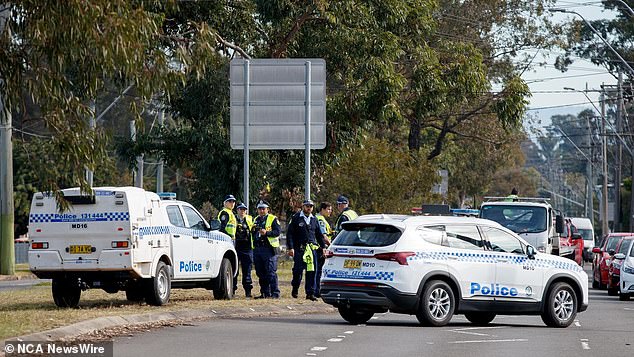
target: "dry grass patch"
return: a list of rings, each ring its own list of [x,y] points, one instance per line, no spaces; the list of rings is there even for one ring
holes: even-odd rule
[[[280,262],[279,273],[282,300],[260,300],[246,299],[240,285],[234,300],[214,300],[212,292],[204,289],[173,289],[169,304],[161,307],[150,306],[144,303],[135,303],[127,301],[124,292],[109,294],[101,290],[94,289],[82,292],[80,303],[78,309],[64,309],[56,307],[52,297],[50,283],[42,284],[26,289],[4,291],[0,292],[0,340],[32,333],[39,332],[102,316],[125,315],[171,311],[190,309],[222,309],[236,307],[253,307],[270,305],[307,304],[317,304],[301,298],[293,300],[290,296],[290,286],[292,262]],[[255,295],[259,293],[257,278],[253,272],[254,290]]]

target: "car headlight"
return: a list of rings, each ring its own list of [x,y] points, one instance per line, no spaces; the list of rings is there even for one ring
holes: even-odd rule
[[[634,274],[634,267],[631,266],[627,264],[623,264],[621,271],[630,274]]]

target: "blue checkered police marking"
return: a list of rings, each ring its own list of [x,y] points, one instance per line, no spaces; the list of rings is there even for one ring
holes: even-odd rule
[[[216,232],[210,232],[192,229],[183,227],[167,226],[148,226],[139,228],[139,238],[142,239],[147,236],[168,234],[187,235],[191,236],[195,235],[204,239],[214,240],[219,241],[228,242],[232,242],[230,237],[220,233]]]
[[[29,214],[29,223],[62,223],[85,222],[125,221],[129,221],[129,212],[104,212],[102,213],[78,214],[59,214],[55,213],[53,214],[49,213],[43,214]]]
[[[377,271],[375,274],[376,280],[393,281],[394,281],[394,272],[388,272]]]
[[[529,260],[526,256],[513,254],[492,254],[485,252],[475,252],[471,253],[463,252],[417,252],[414,256],[408,257],[408,261],[426,260],[443,261],[447,261],[449,256],[457,257],[458,261],[484,263],[492,264],[501,263],[496,260],[501,259],[505,259],[509,261],[504,264],[518,265],[529,264],[533,264],[537,267],[544,268],[551,268],[575,271],[582,271],[581,267],[573,261],[567,262],[563,262],[541,257],[534,260]]]

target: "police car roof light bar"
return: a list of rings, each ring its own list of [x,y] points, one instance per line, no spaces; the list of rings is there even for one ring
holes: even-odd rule
[[[176,193],[174,192],[159,192],[161,193],[157,193],[157,194],[161,199],[162,200],[175,200],[176,198]]]
[[[514,202],[541,202],[548,203],[549,200],[550,202],[550,198],[538,197],[519,197],[515,198],[509,197],[502,197],[488,196],[483,197],[488,201],[498,201],[511,200]]]

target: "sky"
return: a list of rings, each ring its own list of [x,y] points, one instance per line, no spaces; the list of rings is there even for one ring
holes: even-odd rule
[[[530,99],[529,114],[541,120],[544,125],[548,123],[551,116],[557,114],[577,114],[584,109],[594,109],[584,94],[563,89],[569,87],[577,90],[592,89],[599,89],[601,84],[616,84],[615,78],[602,67],[596,66],[589,61],[577,57],[573,57],[574,62],[567,71],[562,73],[554,68],[554,63],[558,55],[564,51],[554,49],[550,51],[540,51],[536,60],[546,61],[547,65],[524,73],[522,77],[528,84],[533,95]],[[599,1],[583,0],[558,0],[556,6],[565,9],[578,12],[588,21],[593,20],[613,18],[615,13],[608,11],[604,11]],[[555,13],[554,21],[561,21],[582,20],[578,15],[563,13]],[[588,96],[598,108],[598,93],[588,92]],[[601,38],[596,37],[597,42],[601,42]]]

